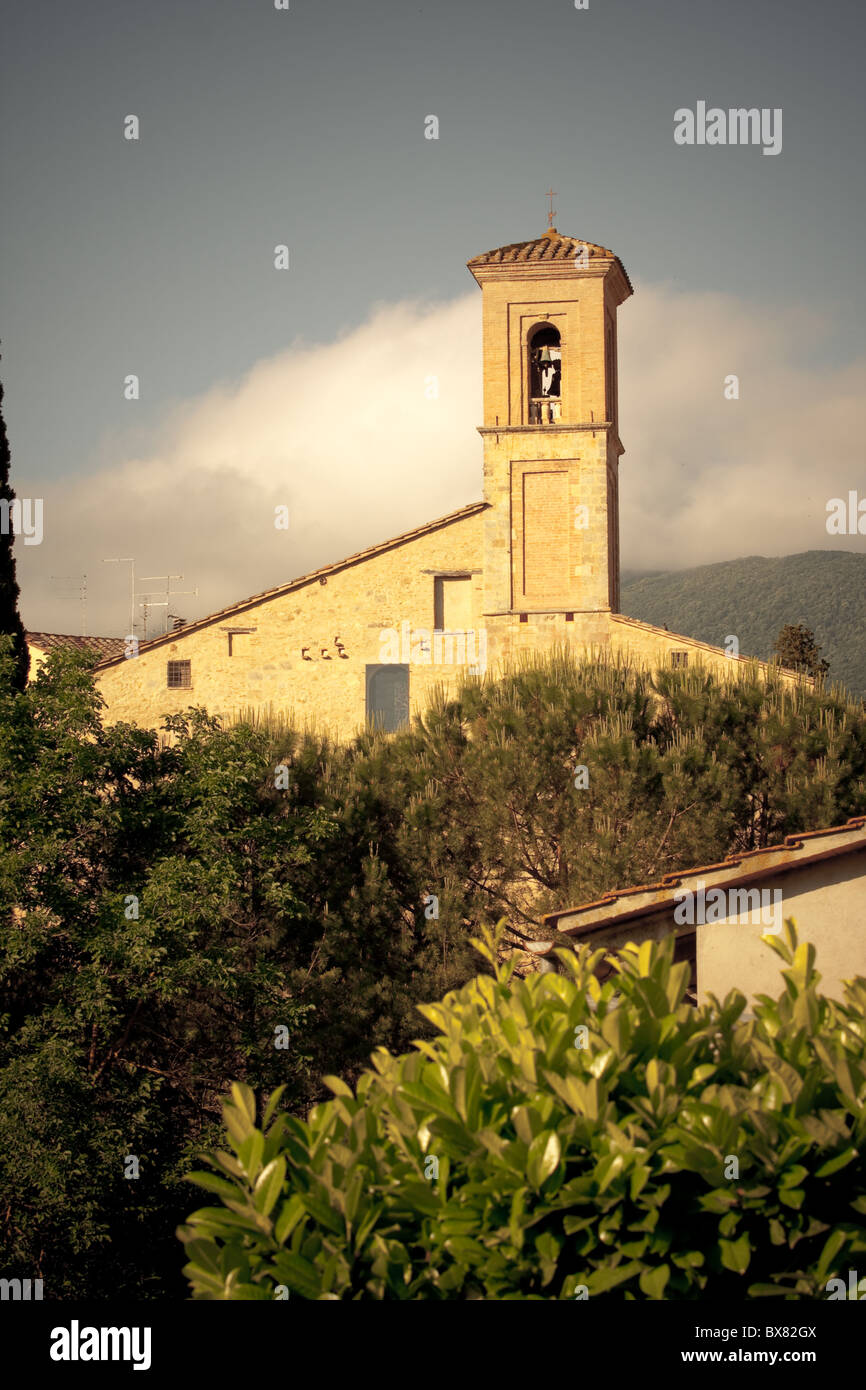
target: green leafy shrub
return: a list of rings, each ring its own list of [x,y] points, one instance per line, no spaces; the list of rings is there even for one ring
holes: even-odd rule
[[[476,943],[493,969],[422,1011],[439,1033],[399,1058],[380,1048],[354,1091],[329,1077],[334,1098],[313,1108],[306,1122],[279,1112],[280,1090],[271,1095],[258,1129],[253,1091],[237,1084],[223,1111],[230,1150],[204,1155],[213,1170],[188,1175],[221,1202],[194,1212],[181,1229],[193,1298],[416,1299],[568,1299],[606,1295],[628,1299],[820,1298],[828,1280],[866,1249],[863,1143],[866,1121],[866,979],[849,982],[844,1005],[819,994],[814,947],[799,943],[790,921],[783,939],[766,939],[787,965],[781,997],[760,996],[746,1019],[747,999],[737,992],[696,1009],[683,1003],[688,966],[673,964],[673,939],[624,949],[615,975],[600,986],[593,972],[605,953],[559,951],[563,970],[516,981],[497,961],[496,933]]]

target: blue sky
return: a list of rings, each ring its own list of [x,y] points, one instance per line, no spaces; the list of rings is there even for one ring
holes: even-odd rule
[[[481,374],[473,323],[480,299],[464,262],[487,248],[539,234],[546,227],[546,188],[555,188],[558,229],[602,243],[619,253],[639,291],[621,313],[624,462],[624,564],[674,563],[662,520],[687,476],[689,542],[674,554],[678,564],[737,554],[829,547],[815,520],[826,498],[866,483],[856,402],[863,392],[863,6],[851,0],[715,0],[594,0],[581,12],[568,0],[416,3],[294,0],[285,12],[266,0],[105,0],[35,4],[8,0],[3,10],[0,298],[5,406],[18,494],[45,497],[46,540],[18,556],[26,623],[76,629],[74,612],[50,597],[49,574],[88,572],[93,631],[123,626],[104,555],[135,553],[142,574],[183,570],[200,588],[200,613],[322,563],[479,496],[476,403]],[[757,147],[681,148],[673,142],[675,109],[707,105],[783,108],[783,153],[766,158]],[[419,373],[433,357],[453,379],[432,430],[423,395],[396,430],[382,401],[378,444],[365,424],[365,401],[387,391],[404,345],[380,336],[396,325],[415,342]],[[715,338],[746,362],[743,412],[720,414],[708,373]],[[244,400],[269,363],[283,364],[285,454],[266,448],[280,413],[280,390],[266,393],[272,420],[260,440]],[[256,515],[282,487],[305,522],[286,552],[256,538]],[[307,414],[330,420],[333,407],[323,381],[338,360],[351,409],[333,420],[330,457],[309,436]],[[747,471],[760,506],[753,536],[732,514],[718,536],[710,487],[747,499]],[[828,477],[810,501],[802,431],[814,428],[813,471]],[[658,554],[645,536],[653,496],[659,508]],[[787,485],[782,518],[769,535],[766,515]],[[291,270],[273,270],[274,244],[290,246]],[[140,375],[141,400],[124,400],[125,373]],[[140,141],[122,139],[126,114],[141,118]],[[425,116],[438,115],[440,139],[424,140]],[[350,355],[381,352],[379,373]],[[227,544],[238,546],[237,564],[226,570]],[[361,470],[366,487],[345,489]]]

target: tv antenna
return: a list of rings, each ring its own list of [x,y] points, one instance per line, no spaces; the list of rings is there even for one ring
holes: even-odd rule
[[[139,599],[139,606],[142,611],[142,640],[147,642],[148,634],[148,617],[151,609],[157,607],[168,607],[168,601],[155,601],[148,595]]]
[[[130,574],[130,617],[129,636],[134,636],[135,616],[135,584],[134,557],[111,557],[103,560],[103,563],[129,563],[131,567]]]
[[[49,582],[52,594],[57,598],[64,600],[78,600],[80,604],[80,618],[81,636],[87,636],[87,577],[85,573],[79,576],[49,576]]]
[[[152,591],[145,591],[142,595],[144,602],[144,636],[146,640],[147,613],[149,608],[162,607],[166,609],[166,618],[163,635],[168,635],[168,609],[173,599],[180,594],[198,596],[198,588],[191,590],[178,590],[171,587],[174,580],[181,581],[185,578],[183,574],[171,575],[166,575],[143,577],[141,582],[156,582],[161,580],[165,581],[165,588]],[[157,595],[165,596],[158,599]]]

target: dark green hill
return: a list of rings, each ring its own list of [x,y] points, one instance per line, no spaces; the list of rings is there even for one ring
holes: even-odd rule
[[[679,571],[635,576],[635,572],[623,574],[621,605],[624,614],[722,647],[727,634],[738,636],[741,654],[768,659],[782,625],[802,623],[813,630],[822,655],[830,664],[829,680],[844,683],[856,696],[866,695],[866,554],[843,551],[816,551],[776,558],[754,556]]]

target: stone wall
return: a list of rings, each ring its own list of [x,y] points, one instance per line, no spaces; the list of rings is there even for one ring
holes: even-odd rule
[[[434,630],[435,576],[446,571],[471,575],[473,626],[481,627],[481,516],[480,512],[336,569],[321,579],[313,577],[300,585],[144,646],[137,657],[98,668],[98,679],[110,722],[126,721],[157,728],[163,716],[197,704],[225,717],[252,706],[267,707],[342,738],[349,738],[365,722],[367,665],[383,663],[410,663],[411,713],[425,706],[434,685],[458,674],[459,642],[424,643]],[[191,662],[190,688],[167,688],[167,662]]]

